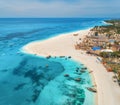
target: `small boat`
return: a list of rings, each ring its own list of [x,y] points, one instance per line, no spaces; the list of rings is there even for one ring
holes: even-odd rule
[[[51,55],[49,55],[45,57],[48,59],[51,58]]]
[[[71,58],[71,56],[68,56],[68,58]]]
[[[81,78],[75,78],[74,80],[78,82],[81,81]]]
[[[86,70],[80,70],[81,74],[82,73],[86,72]]]
[[[89,73],[92,73],[94,71],[89,71]]]
[[[66,56],[60,56],[60,58],[64,58]]]
[[[79,67],[77,67],[76,70],[77,73],[79,71]]]
[[[74,36],[78,36],[78,33],[74,34],[72,35]]]
[[[88,69],[86,68],[88,67],[84,67],[80,69],[85,70]]]
[[[91,87],[87,87],[88,90],[92,92],[95,92],[96,94],[97,90],[96,89]]]
[[[64,77],[69,77],[69,74],[64,74]]]

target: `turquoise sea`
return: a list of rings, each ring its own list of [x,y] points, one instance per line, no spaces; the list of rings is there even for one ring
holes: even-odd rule
[[[25,54],[19,50],[26,44],[32,41],[41,40],[56,36],[63,33],[73,32],[76,31],[90,28],[97,25],[104,25],[103,18],[1,18],[0,21],[0,105],[94,105],[94,94],[88,91],[86,87],[92,86],[91,78],[87,70],[86,73],[76,72],[76,68],[79,68],[79,70],[84,67],[84,65],[73,60],[67,57],[63,58],[59,58],[59,57],[47,59],[42,57],[38,57],[34,55]],[[81,81],[75,81],[74,78],[81,78]],[[66,74],[70,75],[67,77],[63,76]]]

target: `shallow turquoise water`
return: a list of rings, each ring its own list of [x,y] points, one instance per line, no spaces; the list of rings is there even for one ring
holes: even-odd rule
[[[84,73],[77,73],[76,70],[77,67],[81,68],[85,66],[83,65],[78,63],[68,58],[52,58],[48,60],[49,59],[34,56],[30,55],[23,54],[19,56],[9,56],[9,58],[6,56],[8,60],[7,67],[5,63],[3,61],[0,66],[1,70],[0,73],[0,85],[1,83],[0,90],[0,105],[78,105],[75,103],[80,103],[80,105],[83,105],[84,102],[90,103],[94,103],[93,98],[93,94],[86,90],[85,87],[93,86],[92,85],[91,80],[88,71]],[[74,81],[75,78],[79,78],[83,79],[79,82]],[[64,77],[65,73],[71,75],[68,77]],[[0,59],[2,62],[2,56]],[[5,67],[7,69],[1,69]]]
[[[53,59],[49,61],[53,61],[60,62],[64,67],[64,71],[58,76],[53,80],[49,82],[49,84],[45,87],[41,93],[38,102],[37,100],[37,105],[48,105],[48,103],[50,103],[49,105],[94,105],[94,94],[90,92],[85,88],[88,87],[92,86],[91,78],[87,70],[85,73],[77,72],[76,73],[76,68],[79,67],[80,69],[86,66],[83,66],[85,65],[76,62],[70,59],[66,58],[55,58]],[[80,82],[76,82],[74,79],[76,78],[81,78],[81,80]],[[69,74],[69,77],[64,77],[65,74]]]
[[[69,18],[55,19],[57,18],[50,19],[46,18],[46,19],[36,19],[32,18],[34,19],[0,19],[0,105],[93,105],[94,103],[94,97],[93,93],[90,92],[85,88],[92,85],[90,76],[89,75],[87,71],[84,73],[76,73],[76,67],[80,67],[85,66],[67,58],[54,58],[48,59],[27,54],[22,53],[20,50],[24,45],[32,41],[41,40],[56,36],[56,35],[73,31],[76,31],[89,28],[94,26],[104,24],[101,22],[105,19],[94,18],[96,19],[87,18],[89,19],[83,18]],[[73,78],[81,78],[81,82],[76,82]],[[64,77],[65,73],[70,75],[70,77]]]

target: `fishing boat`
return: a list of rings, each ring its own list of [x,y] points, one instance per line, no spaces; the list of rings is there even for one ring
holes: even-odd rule
[[[92,92],[96,92],[95,93],[97,92],[96,88],[88,87],[87,88],[88,90]]]

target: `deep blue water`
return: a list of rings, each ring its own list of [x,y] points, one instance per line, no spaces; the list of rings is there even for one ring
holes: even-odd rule
[[[91,18],[39,18],[36,19],[34,18],[29,19],[25,18],[16,18],[18,19],[12,18],[10,19],[8,18],[4,19],[0,19],[0,105],[90,105],[94,104],[94,99],[93,101],[94,95],[85,89],[86,86],[90,86],[92,85],[90,77],[88,72],[82,73],[76,73],[76,71],[75,71],[77,67],[81,68],[85,66],[72,60],[67,58],[54,58],[48,59],[40,57],[38,57],[20,52],[21,47],[28,43],[32,41],[45,39],[56,36],[57,35],[63,33],[71,32],[85,29],[90,28],[96,25],[102,25],[105,23],[101,22],[105,19]],[[79,82],[74,81],[74,78],[80,78],[83,79]],[[70,76],[69,78],[64,77],[64,74],[69,74]]]

